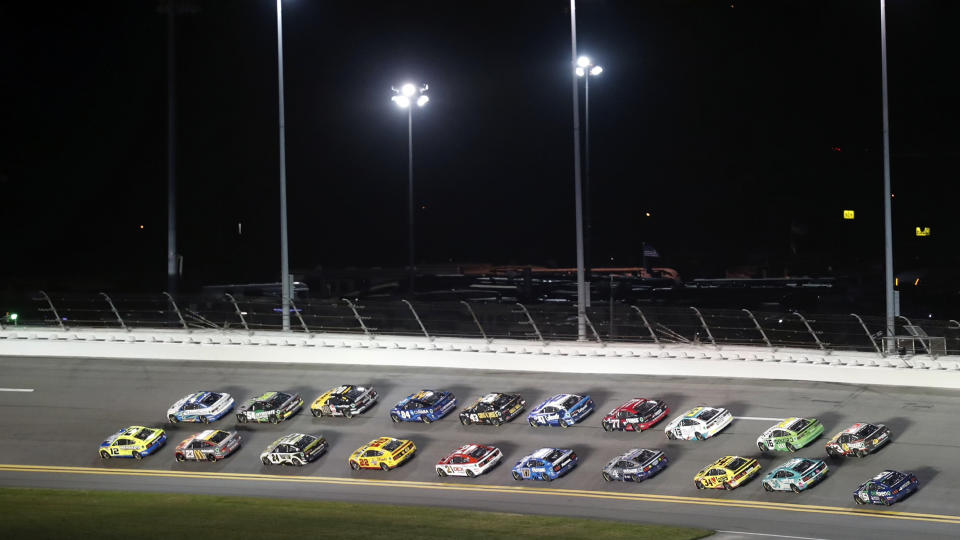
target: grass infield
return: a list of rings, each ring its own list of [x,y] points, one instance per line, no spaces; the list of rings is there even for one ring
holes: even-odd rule
[[[8,539],[86,538],[134,540],[140,538],[245,538],[388,537],[392,540],[412,538],[454,538],[459,539],[508,537],[512,538],[617,539],[621,538],[671,540],[704,538],[713,532],[702,529],[636,524],[608,521],[421,507],[225,496],[15,488],[0,488],[0,535]]]

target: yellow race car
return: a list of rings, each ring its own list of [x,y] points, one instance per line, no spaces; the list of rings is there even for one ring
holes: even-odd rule
[[[694,484],[699,489],[720,489],[731,490],[741,485],[757,474],[761,470],[761,466],[756,459],[733,456],[725,456],[700,471],[694,478]]]
[[[348,461],[351,468],[355,470],[363,469],[381,469],[387,471],[396,467],[413,457],[416,447],[412,441],[387,437],[380,437],[359,448],[350,456]]]
[[[133,458],[138,460],[153,453],[165,443],[167,438],[165,433],[162,429],[139,426],[130,426],[111,435],[100,444],[99,453],[101,459],[120,458]]]

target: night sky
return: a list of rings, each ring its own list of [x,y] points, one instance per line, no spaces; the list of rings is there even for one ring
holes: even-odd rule
[[[741,266],[771,275],[856,273],[879,278],[883,256],[880,19],[878,1],[646,1],[580,0],[577,5],[579,48],[606,68],[590,85],[594,265],[637,265],[646,240],[684,277],[718,277]],[[430,84],[429,106],[413,111],[418,262],[574,265],[575,253],[569,16],[567,1],[287,1],[283,4],[291,268],[300,273],[321,266],[398,266],[406,263],[407,115],[390,102],[391,86],[410,80]],[[86,3],[7,2],[0,4],[3,140],[0,149],[0,201],[4,233],[1,277],[5,287],[108,287],[159,291],[165,287],[167,140],[166,18],[153,0]],[[276,15],[274,1],[194,1],[195,12],[176,17],[178,230],[187,284],[276,280],[279,272]],[[960,143],[955,21],[960,19],[960,2],[888,0],[887,10],[896,269],[935,268],[955,273],[959,226],[953,208],[960,194],[955,171]],[[931,238],[915,238],[915,226],[931,227]],[[855,209],[855,221],[842,220],[843,209]]]

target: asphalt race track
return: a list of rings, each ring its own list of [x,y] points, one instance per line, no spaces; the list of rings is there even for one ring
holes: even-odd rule
[[[605,518],[807,538],[954,538],[960,536],[960,413],[960,392],[816,383],[659,377],[552,374],[336,366],[198,362],[2,358],[0,385],[0,485],[250,495],[422,505]],[[761,456],[755,438],[779,418],[813,415],[825,425],[826,434],[796,455],[825,458],[824,443],[834,433],[856,421],[883,423],[892,428],[892,443],[871,456],[828,461],[831,473],[822,483],[800,494],[764,492],[758,478],[731,492],[694,489],[692,476],[717,458],[732,454],[759,458],[765,473],[790,457],[786,454]],[[190,433],[203,429],[201,424],[168,424],[164,415],[170,404],[187,393],[206,389],[230,392],[239,403],[265,390],[292,390],[303,394],[305,409],[282,424],[238,425],[232,413],[210,427],[242,431],[244,447],[219,463],[175,462],[172,449]],[[556,392],[589,393],[598,411],[570,429],[528,426],[524,416],[504,426],[461,426],[454,412],[435,424],[391,423],[387,412],[398,400],[421,388],[452,390],[462,406],[489,391],[520,392],[530,408]],[[722,434],[703,442],[665,440],[663,424],[645,433],[603,432],[599,422],[604,413],[634,395],[666,399],[672,416],[699,404],[725,406],[738,418]],[[114,459],[102,463],[97,454],[99,441],[120,428],[136,424],[165,428],[169,437],[166,447],[141,462]],[[851,494],[857,485],[885,468],[914,471],[920,481],[920,491],[892,508],[855,505]],[[328,388],[343,383],[374,384],[381,400],[363,416],[352,418],[313,418],[306,406]],[[517,459],[543,446],[572,447],[582,459],[578,468],[553,483],[513,481],[509,470]],[[350,471],[346,459],[353,450],[381,434],[413,439],[419,450],[413,460],[393,471]],[[262,466],[258,455],[273,439],[290,432],[322,433],[331,444],[328,454],[302,468]],[[504,450],[505,462],[481,478],[438,478],[433,470],[437,460],[467,441],[492,444]],[[657,476],[641,484],[603,482],[599,470],[608,460],[632,447],[663,448],[672,464]]]

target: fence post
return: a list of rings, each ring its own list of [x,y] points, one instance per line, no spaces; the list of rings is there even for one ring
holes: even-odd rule
[[[719,349],[711,332],[704,318],[698,308],[691,306],[690,308],[694,311],[700,320],[701,324],[714,347]]]
[[[546,344],[541,333],[540,332],[535,322],[526,307],[522,304],[518,302],[516,305],[520,306],[523,311],[526,315],[529,322],[532,326],[541,343]]]
[[[825,347],[818,337],[805,317],[800,313],[794,310],[793,314],[799,317],[821,350],[825,350]]]
[[[594,334],[596,341],[600,344],[605,347],[605,345],[602,341],[599,335],[594,326],[585,312],[584,317],[586,323]]]
[[[109,296],[103,292],[98,293],[105,298],[112,311],[121,325],[121,328],[127,331],[131,331],[125,324],[123,320],[118,312]]]
[[[638,307],[634,305],[629,306],[636,311],[639,315],[644,323],[649,332],[651,337],[656,345],[661,348],[663,348],[659,341],[659,340],[651,326],[649,324],[644,314]]]
[[[237,314],[240,318],[244,328],[248,332],[249,336],[253,334],[249,329],[243,313],[240,309],[235,299],[232,294],[228,293],[223,293],[232,303],[235,308]]]
[[[742,311],[746,312],[754,322],[757,329],[761,334],[764,340],[768,347],[773,348],[773,347],[767,336],[765,332],[755,317],[749,309],[743,308]]]
[[[188,326],[185,321],[173,297],[168,292],[164,291],[161,293],[166,296],[169,300],[175,311],[178,316],[180,322],[185,330],[189,330]]]
[[[49,306],[49,311],[51,311],[60,326],[61,330],[65,330],[65,326],[49,296],[42,290],[38,291],[46,301]]]
[[[483,338],[487,343],[491,343],[493,341],[488,338],[483,328],[470,304],[468,302],[461,300],[460,303],[464,305],[469,311]]]
[[[405,299],[400,300],[406,304],[414,316],[426,338],[430,341],[434,341],[433,340],[428,333],[424,325],[418,315],[415,309],[409,301]]]
[[[305,323],[300,313],[300,310],[296,307],[291,294],[291,298],[289,299],[291,307],[296,314],[306,334],[311,337],[313,336],[309,329]]]
[[[877,353],[882,359],[886,356],[881,350],[877,344],[872,334],[870,333],[868,328],[860,316],[854,313],[849,314],[857,319],[874,348]]]
[[[358,322],[363,330],[365,335],[372,339],[374,336],[370,334],[369,330],[364,323],[355,306],[350,300],[346,298],[341,299],[349,306]]]

